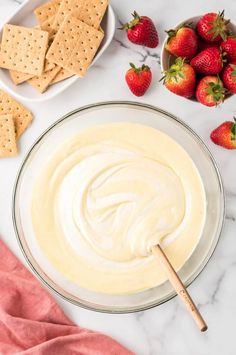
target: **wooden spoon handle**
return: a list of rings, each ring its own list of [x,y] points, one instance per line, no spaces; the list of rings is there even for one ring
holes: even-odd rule
[[[194,320],[201,331],[203,332],[207,330],[207,325],[201,315],[185,287],[177,274],[160,246],[161,245],[157,245],[152,248],[153,255],[154,253],[158,258],[164,269],[167,275],[169,280],[179,296],[181,298],[190,314],[191,314]]]

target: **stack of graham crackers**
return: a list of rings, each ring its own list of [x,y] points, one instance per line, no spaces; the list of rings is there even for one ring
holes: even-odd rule
[[[17,155],[17,143],[19,138],[29,125],[32,120],[32,113],[21,104],[4,91],[0,90],[0,157],[11,157]]]
[[[42,93],[51,85],[74,75],[82,77],[84,76],[97,51],[104,36],[104,33],[100,27],[100,24],[104,15],[108,4],[108,0],[52,0],[35,9],[34,12],[38,21],[39,25],[33,28],[29,28],[7,24],[3,28],[0,56],[0,67],[8,69],[13,82],[17,85],[26,82],[41,93]]]

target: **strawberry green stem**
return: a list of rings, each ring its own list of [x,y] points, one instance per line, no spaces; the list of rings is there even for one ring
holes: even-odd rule
[[[219,76],[217,82],[218,83],[212,82],[214,81],[208,83],[208,87],[206,89],[206,96],[211,95],[213,99],[216,104],[220,103],[225,100],[224,99],[227,92],[227,91],[223,86],[219,78]]]
[[[232,64],[230,64],[231,67],[233,71],[231,72],[231,76],[236,77],[236,65]]]
[[[211,38],[215,39],[219,34],[223,40],[226,40],[227,38],[228,33],[227,28],[227,24],[231,21],[229,20],[225,20],[224,17],[224,10],[221,12],[220,12],[214,20],[209,22],[212,26],[212,28],[207,32],[213,34],[213,37]]]
[[[234,121],[231,128],[231,140],[236,140],[236,117],[233,117]]]
[[[159,81],[165,80],[164,81],[164,83],[167,82],[173,78],[177,83],[179,78],[184,78],[183,69],[185,62],[185,58],[177,57],[174,64],[172,64],[168,70],[164,71],[164,75]]]
[[[125,23],[122,27],[121,29],[123,29],[127,30],[132,28],[136,26],[140,21],[140,17],[136,11],[134,11],[133,15],[132,13],[133,18],[129,23]]]
[[[137,73],[139,73],[146,70],[150,70],[150,67],[144,64],[140,67],[136,67],[133,63],[129,63],[132,69]]]

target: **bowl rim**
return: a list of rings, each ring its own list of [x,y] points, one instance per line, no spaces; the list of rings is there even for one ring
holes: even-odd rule
[[[94,108],[109,106],[126,105],[140,107],[148,109],[166,115],[181,125],[199,142],[211,161],[217,177],[220,193],[221,207],[221,212],[215,238],[210,251],[196,271],[185,283],[186,287],[190,286],[202,272],[212,257],[217,246],[224,227],[226,210],[226,201],[223,184],[220,172],[216,162],[211,152],[200,136],[187,124],[182,120],[176,116],[158,107],[149,104],[125,100],[114,100],[110,101],[98,102],[91,104],[85,105],[69,112],[57,120],[46,129],[44,131],[35,141],[29,149],[24,158],[17,172],[13,188],[12,201],[12,218],[14,230],[18,244],[24,257],[35,277],[39,279],[48,289],[65,300],[75,305],[83,308],[101,313],[116,314],[123,314],[139,312],[153,308],[165,303],[178,295],[174,290],[167,296],[160,300],[156,301],[140,306],[135,306],[135,308],[118,309],[98,308],[95,306],[87,305],[82,302],[66,296],[62,294],[52,285],[45,279],[35,267],[29,258],[21,240],[20,233],[18,230],[16,213],[17,209],[16,201],[18,193],[20,178],[25,166],[33,151],[44,137],[52,131],[55,127],[75,114]]]

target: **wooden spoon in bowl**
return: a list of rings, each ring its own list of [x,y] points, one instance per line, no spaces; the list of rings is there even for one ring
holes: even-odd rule
[[[185,305],[187,309],[193,318],[199,329],[203,332],[207,330],[207,325],[201,315],[184,285],[179,277],[159,244],[156,244],[152,249],[152,253],[157,257],[163,268],[170,282]]]

